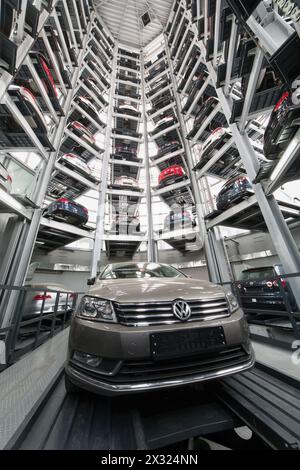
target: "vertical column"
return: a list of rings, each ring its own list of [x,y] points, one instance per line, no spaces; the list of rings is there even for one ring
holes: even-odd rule
[[[215,227],[211,230],[208,230],[206,235],[208,244],[210,249],[206,251],[206,256],[209,267],[210,278],[212,282],[218,283],[231,281],[233,277],[231,268],[223,238],[219,227]],[[206,214],[212,211],[213,204],[213,200],[206,176],[199,178],[198,182],[204,203],[205,210]]]
[[[111,82],[109,102],[105,140],[105,149],[103,157],[101,176],[101,182],[99,192],[95,237],[93,250],[91,268],[91,277],[97,276],[98,264],[101,259],[102,246],[104,231],[105,209],[106,200],[107,182],[110,154],[110,143],[112,131],[112,120],[114,96],[115,91],[116,75],[117,63],[118,43],[116,40],[114,51],[114,56],[112,66]]]
[[[165,36],[165,48],[170,71],[177,111],[178,120],[180,124],[181,132],[188,170],[192,189],[195,200],[196,210],[199,228],[199,233],[202,246],[204,246],[208,267],[211,279],[214,282],[218,282],[221,280],[219,275],[220,271],[215,258],[215,253],[211,243],[208,238],[204,219],[203,204],[200,191],[196,177],[193,170],[193,159],[191,149],[189,143],[185,138],[187,131],[185,122],[182,113],[181,101],[178,95],[176,81],[174,74],[172,61],[171,60],[169,48],[167,40]],[[228,271],[226,271],[228,277]]]
[[[144,60],[144,55],[142,50],[141,52],[141,79],[142,109],[143,129],[144,151],[144,159],[146,178],[146,197],[148,229],[147,236],[147,252],[148,262],[157,261],[157,252],[155,248],[153,225],[152,199],[151,192],[150,166],[148,142],[147,118],[146,109],[145,77]]]

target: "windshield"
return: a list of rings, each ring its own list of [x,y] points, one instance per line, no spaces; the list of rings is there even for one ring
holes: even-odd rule
[[[274,277],[276,274],[273,268],[271,267],[265,267],[267,268],[259,269],[255,270],[255,269],[243,272],[241,280],[262,280]]]
[[[186,277],[185,275],[173,267],[169,265],[165,265],[156,263],[127,263],[129,264],[115,265],[108,265],[104,270],[100,276],[100,279],[113,279],[136,278],[151,278],[155,277],[159,278],[163,277],[167,278],[171,278]]]

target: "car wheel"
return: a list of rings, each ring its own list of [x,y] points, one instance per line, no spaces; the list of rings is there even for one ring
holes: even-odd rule
[[[66,373],[65,376],[65,387],[67,394],[71,394],[78,393],[79,391],[79,389],[76,385],[72,383]]]

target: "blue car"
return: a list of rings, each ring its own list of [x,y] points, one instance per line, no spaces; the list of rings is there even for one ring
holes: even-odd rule
[[[83,206],[73,201],[66,198],[60,198],[55,201],[48,206],[45,210],[43,214],[44,217],[54,219],[60,222],[62,222],[77,226],[82,226],[86,224],[88,220],[88,210]]]
[[[252,186],[248,178],[244,175],[239,175],[227,181],[217,196],[216,201],[217,209],[221,211],[228,209],[230,206],[242,201],[245,198],[253,194]]]

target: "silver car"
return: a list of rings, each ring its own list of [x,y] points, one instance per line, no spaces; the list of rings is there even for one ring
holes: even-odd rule
[[[173,267],[165,264],[153,263],[137,263],[130,262],[116,264],[107,266],[98,278],[89,280],[89,285],[94,284],[87,294],[82,298],[71,324],[68,357],[65,370],[66,389],[70,392],[76,391],[77,387],[107,395],[147,391],[186,385],[223,377],[250,369],[254,363],[254,357],[249,338],[249,329],[243,312],[232,293],[226,293],[221,287],[208,282],[190,278]]]
[[[54,312],[57,303],[57,313],[66,311],[69,312],[72,310],[74,302],[74,294],[64,286],[57,284],[31,284],[24,286],[30,288],[26,294],[22,315],[22,319],[25,320],[40,315],[40,314],[45,315]]]

